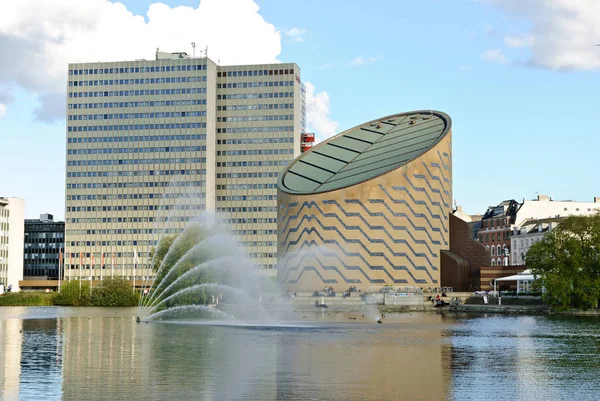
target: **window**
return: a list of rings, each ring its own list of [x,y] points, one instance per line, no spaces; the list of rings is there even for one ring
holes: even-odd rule
[[[493,258],[491,261],[491,265],[492,267],[495,266],[495,261]]]
[[[495,256],[495,248],[493,245],[491,248],[491,256]]]
[[[501,250],[501,246],[499,245],[497,245],[497,256],[501,256],[502,255]]]

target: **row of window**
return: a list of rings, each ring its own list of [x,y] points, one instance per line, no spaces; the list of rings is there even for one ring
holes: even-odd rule
[[[156,101],[115,102],[85,103],[80,103],[69,105],[69,109],[95,109],[118,108],[158,107],[173,106],[207,105],[206,99],[189,99],[185,100],[178,100]]]
[[[117,159],[113,160],[109,159],[101,160],[86,160],[68,161],[68,166],[88,166],[127,165],[150,164],[169,164],[192,163],[201,163],[206,162],[206,157],[201,158],[173,158],[141,159]],[[100,172],[98,176],[102,176]]]
[[[219,201],[246,201],[267,200],[275,200],[277,199],[276,195],[241,195],[239,196],[216,196],[216,200]]]
[[[24,250],[25,258],[27,258],[29,254],[29,257],[34,256],[31,254],[59,254],[59,249],[58,247],[56,248],[28,248]]]
[[[526,247],[530,247],[528,246],[533,245],[537,242],[541,241],[541,238],[532,238],[530,243],[529,239],[524,239],[526,240],[521,239],[520,242],[520,246],[521,248]],[[515,244],[516,246],[516,243]]]
[[[251,172],[247,173],[245,172],[243,173],[217,173],[216,176],[217,179],[228,178],[226,179],[235,178],[278,178],[278,172]]]
[[[109,177],[113,176],[117,177],[128,176],[163,176],[186,175],[206,174],[206,169],[188,169],[186,170],[149,170],[127,171],[99,171],[77,172],[67,172],[67,177],[75,178],[84,177]]]
[[[486,233],[485,236],[485,242],[494,241],[496,237],[496,241],[505,241],[509,239],[510,237],[510,232],[508,231],[502,231],[504,232],[499,232],[494,235],[494,233]],[[479,234],[479,242],[484,242],[484,234]]]
[[[497,219],[485,221],[483,223],[483,227],[486,228],[494,228],[494,227],[498,228],[503,227],[510,224],[510,220],[511,219],[507,218],[506,219],[502,218],[503,219]]]
[[[486,245],[486,249],[487,248],[490,250],[491,256],[505,256],[505,253],[508,252],[506,247],[504,246],[501,247],[500,245],[494,246],[492,245],[491,247]]]
[[[278,219],[274,218],[231,218],[229,219],[225,219],[224,221],[229,224],[255,224],[262,223],[260,224],[272,223],[276,223]]]
[[[246,167],[269,166],[287,166],[292,160],[268,160],[266,161],[244,161],[222,162],[216,162],[217,167]]]
[[[216,189],[219,190],[229,190],[250,189],[272,189],[277,188],[277,184],[228,184],[226,185],[216,185]]]
[[[168,146],[166,147],[149,147],[127,148],[90,148],[68,149],[67,153],[68,155],[93,154],[116,154],[139,153],[153,153],[160,152],[158,153],[179,152],[195,152],[206,151],[206,146]]]
[[[145,194],[141,193],[139,194],[115,194],[93,195],[67,195],[65,200],[120,200],[143,199],[158,199],[171,198],[175,199],[186,198],[205,198],[205,193],[155,193]]]
[[[131,67],[111,68],[79,69],[69,70],[69,75],[92,75],[113,74],[159,72],[182,71],[194,71],[207,70],[207,64],[198,64],[196,65],[170,65],[146,67]]]
[[[217,117],[217,122],[233,122],[256,121],[284,121],[293,120],[294,115],[269,115],[265,116],[243,116],[221,117]]]
[[[81,98],[104,98],[104,97],[147,96],[177,95],[180,94],[197,94],[206,93],[206,88],[174,88],[172,89],[149,89],[141,90],[119,91],[110,91],[78,92],[79,95],[75,95],[74,92],[72,97]],[[90,103],[74,103],[68,105],[68,109],[75,109],[88,108],[81,105],[87,105]]]
[[[25,238],[25,242],[34,242],[39,241],[52,243],[55,242],[64,236],[63,231],[57,232],[53,232],[49,231],[45,232],[36,231],[30,226],[26,224]],[[64,224],[57,228],[64,229]]]
[[[105,142],[103,143],[112,142],[128,142],[147,141],[192,140],[202,140],[206,139],[206,134],[189,134],[185,135],[163,135],[127,136],[105,137],[99,137],[95,136],[91,137],[76,137],[68,138],[68,143],[88,143]]]
[[[85,218],[71,218],[67,219],[69,223],[134,223],[175,222],[187,222],[193,218],[190,216],[171,216],[169,217],[121,217]],[[79,230],[82,231],[79,235],[90,235],[103,234],[105,230],[99,230],[92,229],[88,230]],[[140,229],[129,229],[133,231],[128,233],[134,234],[145,233]],[[117,234],[125,233],[120,230],[116,230]]]
[[[217,128],[217,134],[226,133],[242,133],[265,132],[293,132],[294,130],[293,126],[279,126],[277,127],[251,127],[229,128]]]
[[[270,235],[277,234],[277,230],[232,230],[233,235]]]
[[[230,100],[247,99],[280,98],[284,98],[293,97],[293,92],[277,92],[273,93],[253,93],[245,94],[247,93],[241,94],[217,94],[217,100]]]
[[[106,212],[117,211],[121,212],[132,211],[157,211],[180,210],[204,210],[206,206],[202,204],[198,205],[190,205],[188,204],[184,205],[179,204],[175,205],[143,205],[121,206],[67,206],[67,212],[88,212],[101,211]],[[72,230],[66,230],[67,233]]]
[[[160,124],[139,124],[132,125],[128,124],[122,125],[111,125],[89,126],[79,126],[73,127],[69,126],[67,132],[85,132],[108,131],[119,131],[142,130],[150,130],[180,129],[185,129],[206,128],[206,123],[197,123],[182,123]]]
[[[67,184],[67,189],[98,189],[102,188],[106,189],[115,188],[131,188],[166,187],[197,187],[206,185],[204,181],[184,181],[166,182],[129,182],[107,183],[89,183]]]
[[[241,145],[252,144],[275,143],[294,143],[294,137],[282,137],[280,138],[258,138],[252,139],[248,138],[240,139],[217,139],[217,145],[225,145],[223,144],[232,145]]]
[[[216,208],[218,212],[232,213],[259,212],[276,212],[278,207],[270,206],[248,206],[246,207],[218,207]]]
[[[217,156],[237,156],[244,155],[242,156],[251,155],[267,155],[290,154],[294,154],[293,149],[254,149],[252,150],[235,150],[221,151],[217,151]]]
[[[172,77],[150,78],[113,79],[105,80],[69,80],[68,85],[70,87],[101,86],[118,85],[133,85],[156,84],[184,83],[199,82],[206,82],[208,78],[204,75],[202,76]]]
[[[231,71],[222,71],[217,72],[217,77],[238,77],[255,76],[270,75],[268,76],[277,75],[285,75],[294,73],[294,69],[282,69],[276,70],[278,69],[272,70],[247,70],[239,71],[235,70]]]
[[[243,244],[241,245],[248,247],[268,246],[276,246],[278,242],[274,241],[245,241],[241,243]]]
[[[121,85],[137,85],[160,84],[174,84],[196,82],[206,82],[206,75],[202,76],[196,77],[178,77],[156,78],[142,78],[120,79],[109,79],[89,81],[69,81],[69,86],[72,87],[98,86]],[[276,85],[268,85],[271,86],[278,86]]]
[[[52,238],[33,238],[26,236],[24,244],[25,248],[34,246],[38,246],[46,247],[47,244],[49,248],[50,247],[54,247],[58,244],[62,243],[64,237],[64,233],[60,233],[60,237]]]
[[[272,103],[270,104],[257,104],[251,105],[245,104],[241,105],[217,106],[217,111],[238,111],[259,110],[282,109],[294,109],[293,103],[287,103],[283,104],[277,103]]]
[[[140,73],[162,72],[181,71],[200,71],[209,69],[206,64],[189,64],[185,65],[169,65],[157,66],[108,68],[80,69],[69,69],[69,76],[78,75],[96,75],[117,74]],[[293,69],[271,69],[265,70],[221,71],[217,72],[217,77],[244,77],[259,76],[286,75],[295,73]]]
[[[217,89],[227,89],[248,88],[267,87],[288,86],[292,86],[294,85],[293,81],[269,81],[263,82],[253,81],[255,82],[223,83],[217,83]]]
[[[182,112],[167,112],[145,113],[130,113],[108,114],[94,114],[72,115],[67,116],[69,121],[75,120],[79,121],[94,120],[133,119],[158,118],[175,118],[198,117],[205,117],[208,113],[205,111],[184,111]]]

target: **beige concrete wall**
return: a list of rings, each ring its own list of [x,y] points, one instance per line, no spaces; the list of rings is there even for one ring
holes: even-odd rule
[[[401,285],[432,287],[440,286],[440,251],[449,248],[449,224],[448,217],[452,210],[452,174],[451,131],[432,148],[404,166],[375,178],[347,188],[319,194],[293,195],[279,191],[278,228],[279,232],[278,251],[280,267],[279,276],[284,285],[294,290],[311,291],[329,286],[339,291],[352,285],[365,290],[370,286]]]

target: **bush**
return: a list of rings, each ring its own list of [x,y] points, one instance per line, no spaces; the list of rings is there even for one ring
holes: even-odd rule
[[[7,293],[0,296],[0,306],[51,306],[52,302],[53,294],[48,294],[40,292],[19,292],[17,293]]]
[[[92,293],[91,304],[94,306],[116,306],[120,307],[133,306],[137,306],[139,301],[139,291],[133,291],[130,282],[122,278],[109,278],[102,281],[99,287],[93,288]]]
[[[90,286],[88,281],[81,281],[81,290],[79,281],[74,280],[61,287],[61,292],[54,295],[53,302],[55,305],[64,306],[91,306],[90,291]]]

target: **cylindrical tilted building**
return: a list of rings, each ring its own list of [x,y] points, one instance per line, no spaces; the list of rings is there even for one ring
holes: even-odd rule
[[[354,286],[364,291],[369,287],[386,285],[428,287],[440,286],[440,251],[449,248],[449,216],[452,211],[452,173],[451,120],[448,115],[435,111],[417,111],[388,116],[355,127],[326,140],[294,160],[280,176],[278,183],[278,278],[289,290],[314,291],[329,285],[338,291]]]

